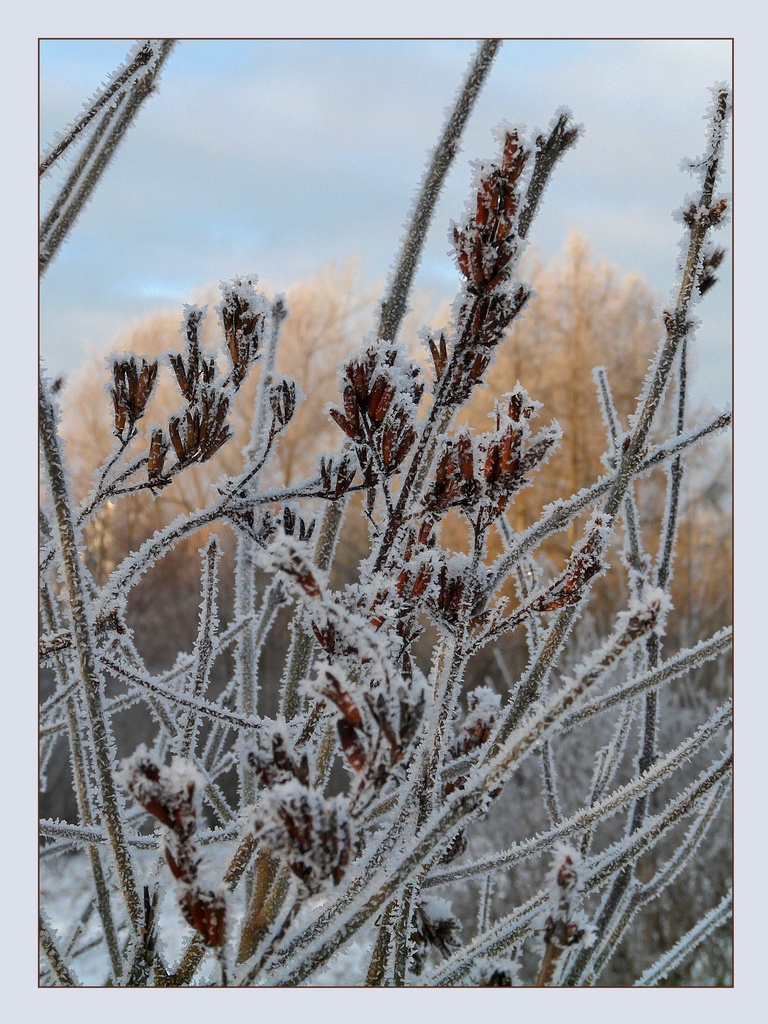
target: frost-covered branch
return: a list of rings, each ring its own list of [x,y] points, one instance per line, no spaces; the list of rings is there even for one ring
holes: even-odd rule
[[[553,829],[533,839],[515,845],[500,853],[476,860],[473,864],[432,873],[424,883],[427,888],[468,878],[482,876],[495,870],[507,868],[520,861],[536,856],[549,849],[557,842],[575,835],[627,806],[634,796],[658,786],[658,777],[649,774],[645,779],[621,788],[601,800],[581,809]],[[696,783],[671,801],[665,809],[652,819],[648,819],[642,830],[635,833],[630,842],[623,841],[593,859],[594,869],[592,877],[595,882],[609,878],[620,862],[624,863],[637,857],[641,851],[647,849],[649,840],[657,842],[681,816],[690,812],[718,780],[730,770],[730,759],[719,762]]]
[[[40,439],[56,515],[57,539],[66,580],[74,641],[78,659],[84,704],[87,712],[94,755],[94,769],[98,782],[105,825],[110,837],[111,851],[128,913],[134,929],[139,930],[141,923],[141,911],[131,858],[126,845],[121,811],[113,773],[112,742],[102,708],[103,679],[94,658],[95,645],[78,551],[74,525],[71,516],[71,501],[58,438],[54,408],[45,381],[40,380]]]
[[[569,715],[565,715],[560,723],[560,732],[564,732],[594,715],[602,713],[619,704],[633,699],[643,693],[673,679],[678,678],[697,666],[730,649],[732,645],[732,630],[726,627],[708,640],[702,641],[693,648],[679,653],[652,670],[635,679],[631,679],[621,686],[615,688],[588,704],[584,704]]]
[[[406,304],[434,210],[447,173],[459,149],[459,142],[476,100],[489,73],[495,56],[503,41],[491,38],[481,43],[466,75],[465,80],[438,142],[434,149],[414,206],[403,241],[382,302],[377,337],[391,341],[395,340],[406,309]]]
[[[636,986],[652,986],[657,984],[670,974],[677,967],[691,956],[702,942],[716,929],[727,922],[731,918],[733,909],[733,891],[729,891],[716,906],[680,939],[669,951],[664,954],[635,982]]]
[[[174,44],[174,40],[150,40],[136,46],[129,54],[124,66],[115,73],[112,83],[96,97],[87,112],[67,130],[41,161],[40,174],[45,173],[75,139],[87,130],[88,138],[82,153],[51,205],[41,224],[40,241],[40,273],[45,272],[90,196],[143,103],[156,88],[156,80]]]

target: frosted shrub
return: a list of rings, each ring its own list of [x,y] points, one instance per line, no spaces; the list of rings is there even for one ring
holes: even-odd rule
[[[620,423],[605,370],[593,371],[606,434],[605,474],[577,494],[565,494],[517,533],[506,515],[558,446],[562,431],[520,381],[497,398],[489,431],[456,425],[514,321],[533,299],[517,272],[547,179],[580,133],[567,111],[558,111],[548,130],[530,139],[512,125],[499,129],[496,157],[478,164],[469,205],[450,233],[461,283],[450,323],[424,337],[432,364],[425,371],[398,341],[398,329],[431,211],[461,130],[499,44],[482,44],[435,152],[385,296],[378,328],[339,369],[339,400],[326,411],[338,427],[339,447],[319,457],[315,474],[291,488],[269,488],[266,469],[303,396],[274,370],[285,309],[244,276],[222,286],[220,354],[203,351],[200,331],[208,311],[189,305],[182,316],[182,347],[162,365],[130,354],[114,360],[110,389],[115,445],[82,506],[73,506],[51,389],[41,382],[40,423],[46,494],[42,503],[41,658],[54,672],[55,690],[41,705],[41,775],[56,743],[68,744],[78,819],[42,821],[43,886],[54,857],[59,878],[80,877],[68,906],[42,907],[41,924],[44,984],[194,985],[289,985],[336,982],[377,985],[589,985],[597,982],[646,906],[695,868],[730,788],[729,702],[706,711],[680,743],[665,749],[660,728],[667,685],[728,651],[732,634],[726,628],[670,655],[663,650],[684,454],[730,423],[728,413],[692,429],[685,422],[685,363],[696,299],[710,286],[721,254],[708,239],[729,208],[716,189],[731,96],[725,86],[714,89],[706,152],[692,165],[699,189],[680,214],[686,236],[674,298],[659,324],[659,347],[628,423]],[[243,472],[218,482],[210,503],[149,536],[98,586],[80,558],[81,532],[106,504],[142,490],[158,494],[178,475],[209,461],[231,439],[229,412],[244,380],[254,372],[260,377]],[[151,674],[125,620],[132,589],[168,551],[195,532],[203,535],[198,638],[165,674]],[[629,981],[654,984],[687,959],[730,916],[730,893],[710,892],[700,920],[660,951],[635,940]],[[331,584],[335,551],[345,515],[364,515],[370,544],[352,582]],[[529,662],[518,676],[477,677],[477,656],[515,631],[525,633]],[[635,493],[654,467],[667,467],[669,482],[660,538],[645,537]],[[292,615],[278,695],[268,693],[259,664],[281,610]],[[155,730],[151,742],[125,757],[114,744],[113,716],[136,704]],[[213,528],[236,537],[234,615],[223,620],[218,593],[222,544]],[[179,405],[164,423],[145,424],[145,414],[160,373],[173,374]],[[593,643],[594,623],[584,615],[598,580],[615,581],[609,625]],[[659,441],[651,432],[675,366],[679,367],[673,434]],[[559,568],[538,557],[547,538],[571,529],[576,540]],[[464,522],[465,549],[450,551],[443,538],[447,516]],[[224,687],[212,685],[212,666],[232,654],[234,666]],[[510,821],[521,826],[516,841],[501,840]],[[568,742],[581,734],[577,765]],[[540,783],[531,798],[531,765]]]

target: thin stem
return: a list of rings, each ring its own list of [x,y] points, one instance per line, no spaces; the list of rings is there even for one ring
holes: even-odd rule
[[[265,915],[265,906],[270,890],[280,871],[279,861],[266,850],[260,850],[255,859],[253,884],[241,929],[237,958],[237,964],[243,964],[253,956],[258,946],[264,939],[270,922]]]
[[[693,669],[727,651],[732,645],[732,628],[726,627],[707,640],[701,642],[693,648],[674,655],[657,667],[629,680],[624,684],[609,691],[604,695],[564,716],[560,724],[560,733],[565,732],[594,715],[599,714],[643,694],[648,690],[686,674]]]
[[[104,821],[110,840],[111,851],[130,921],[136,934],[141,930],[143,916],[129,851],[126,843],[121,809],[114,782],[112,756],[113,743],[103,709],[103,678],[97,666],[95,655],[96,646],[87,608],[82,571],[72,518],[69,493],[56,428],[55,412],[45,383],[40,381],[40,436],[56,519],[56,526],[66,582],[75,643],[94,756],[93,760],[101,801]]]
[[[471,64],[457,100],[435,147],[425,176],[382,304],[377,335],[380,339],[395,341],[405,311],[407,300],[436,204],[446,176],[459,148],[459,142],[478,95],[488,75],[494,58],[503,41],[492,38],[481,43]]]
[[[200,699],[207,686],[213,656],[214,638],[217,626],[217,564],[220,557],[219,543],[214,534],[209,541],[204,554],[204,562],[201,583],[202,594],[200,618],[197,640],[195,646],[195,653],[191,692],[194,699]],[[185,723],[179,747],[180,757],[187,758],[194,747],[195,735],[197,727],[197,715],[191,709]]]
[[[381,987],[385,984],[387,966],[390,961],[393,942],[393,932],[398,908],[395,900],[382,913],[366,977],[366,985],[370,987]]]
[[[733,910],[733,895],[730,889],[717,906],[710,911],[675,943],[673,947],[659,958],[635,983],[636,986],[650,986],[655,985],[688,959],[703,941],[717,928],[724,924],[731,918]]]
[[[724,779],[711,789],[697,818],[691,826],[684,840],[678,847],[673,855],[646,886],[634,881],[629,887],[603,936],[602,941],[590,950],[586,961],[580,968],[580,972],[569,979],[570,984],[593,984],[595,979],[611,959],[623,937],[641,908],[658,896],[661,891],[668,887],[697,853],[703,840],[713,823],[728,790],[728,781]]]
[[[272,306],[269,336],[262,360],[260,377],[255,396],[249,442],[244,451],[246,465],[256,464],[257,470],[249,480],[249,491],[256,491],[259,477],[266,462],[266,456],[271,446],[268,429],[270,413],[269,395],[274,381],[281,333],[281,325],[286,315],[281,301]],[[271,586],[268,603],[266,594],[261,618],[251,617],[239,637],[235,654],[236,677],[239,682],[239,700],[241,712],[250,717],[256,712],[258,696],[258,631],[260,626],[272,622],[267,613],[277,595]],[[241,531],[238,535],[235,565],[235,607],[238,617],[243,618],[255,608],[256,594],[254,540]],[[251,805],[255,799],[255,781],[253,771],[246,758],[240,758],[238,766],[239,799],[241,806]]]
[[[59,691],[67,694],[65,706],[69,740],[70,763],[78,809],[79,823],[86,829],[93,825],[92,797],[88,780],[88,771],[81,736],[81,724],[76,708],[73,692],[78,684],[76,679],[69,682],[69,672],[67,664],[61,656],[56,656],[55,663]],[[120,954],[107,884],[99,853],[95,846],[89,844],[88,851],[96,894],[96,903],[99,913],[115,978],[120,978],[123,972],[123,966]],[[54,628],[60,624],[49,586],[45,585],[40,588],[40,608],[42,620],[47,628]]]
[[[94,133],[93,139],[60,194],[55,201],[41,228],[40,274],[44,273],[57,252],[108,165],[128,128],[135,118],[142,104],[154,90],[156,80],[174,44],[174,40],[162,40],[156,47],[156,59],[149,64],[145,73],[136,79],[115,106],[106,110]],[[107,135],[106,130],[114,119],[114,125]]]
[[[392,961],[392,982],[395,987],[402,987],[407,984],[411,920],[420,886],[411,883],[405,887],[402,897],[397,904],[398,910],[394,941]]]
[[[298,714],[300,707],[299,682],[308,675],[311,658],[316,641],[304,608],[300,606],[294,616],[292,638],[281,686],[280,704],[282,713],[289,722]],[[326,506],[320,525],[315,545],[314,562],[321,571],[328,571],[333,558],[346,507],[345,502],[331,502]]]
[[[146,66],[153,56],[152,42],[148,41],[139,45],[138,53],[135,46],[128,54],[127,62],[133,52],[135,55],[122,70],[114,75],[110,84],[98,93],[88,109],[66,129],[59,141],[50,147],[41,159],[38,176],[42,177],[59,158],[76,140],[79,134],[88,126],[95,116],[140,68]]]
[[[70,987],[78,985],[77,977],[71,973],[57,944],[54,934],[41,914],[39,918],[39,929],[41,946],[60,984]]]
[[[256,717],[248,718],[225,709],[214,703],[201,699],[196,699],[184,696],[159,684],[149,677],[132,670],[122,663],[103,653],[99,653],[96,657],[97,661],[117,675],[132,683],[180,706],[187,708],[196,713],[241,729],[255,731],[262,727],[263,721]]]
[[[98,850],[95,846],[89,844],[87,848],[96,894],[96,903],[102,923],[109,956],[115,978],[119,979],[123,973],[123,968],[111,906],[108,886]],[[80,736],[80,728],[73,698],[67,699],[67,714],[69,725],[69,742],[72,771],[78,806],[78,815],[81,825],[87,828],[93,824],[91,809],[91,798],[88,785],[84,754]]]
[[[556,766],[552,748],[551,741],[546,741],[542,744],[541,759],[542,777],[544,789],[545,804],[551,827],[555,826],[562,820],[562,813],[558,793]]]

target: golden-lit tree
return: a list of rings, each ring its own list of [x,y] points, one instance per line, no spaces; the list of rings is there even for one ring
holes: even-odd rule
[[[600,460],[608,444],[592,378],[583,372],[584,365],[606,367],[619,414],[623,419],[633,406],[661,329],[655,297],[640,275],[621,277],[611,265],[592,257],[586,239],[572,232],[559,259],[547,264],[534,254],[524,268],[524,275],[536,292],[536,301],[529,303],[523,316],[516,320],[488,375],[489,388],[477,394],[468,413],[471,421],[479,427],[492,407],[492,396],[512,389],[518,380],[535,400],[542,403],[541,418],[558,420],[563,430],[562,444],[533,486],[518,493],[510,517],[517,531],[532,523],[541,507],[567,490],[572,493],[592,482],[606,470]]]

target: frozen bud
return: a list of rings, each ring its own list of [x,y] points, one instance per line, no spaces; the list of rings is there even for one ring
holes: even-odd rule
[[[306,595],[310,597],[319,597],[322,593],[321,585],[317,578],[317,570],[313,563],[307,558],[305,546],[295,544],[287,535],[275,539],[270,547],[270,552],[274,564],[274,568],[282,572],[300,586]]]
[[[455,626],[459,621],[461,608],[465,591],[465,583],[463,567],[450,567],[444,562],[441,566],[437,578],[437,592],[436,605],[441,617],[447,626]]]
[[[338,885],[356,848],[356,837],[353,826],[346,812],[343,797],[328,799],[295,781],[280,785],[261,794],[254,813],[253,826],[257,842],[279,856],[311,892],[319,892],[329,880]]]
[[[388,473],[394,472],[403,461],[416,439],[416,432],[410,412],[400,405],[395,405],[387,419],[381,438],[381,454],[384,467]]]
[[[373,426],[377,426],[382,422],[395,395],[395,388],[384,375],[380,375],[373,385],[368,401],[368,415]]]
[[[468,433],[462,433],[458,439],[457,445],[459,470],[466,481],[471,481],[474,477],[474,450],[472,440]]]
[[[437,380],[439,381],[443,375],[447,364],[447,347],[444,333],[441,332],[437,340],[430,336],[429,339],[429,345],[433,360]]]
[[[193,884],[182,891],[179,901],[184,918],[200,935],[208,947],[223,947],[226,936],[226,904],[223,894],[201,889]]]
[[[285,734],[278,726],[274,724],[270,732],[258,732],[258,746],[247,754],[248,764],[254,769],[262,785],[267,789],[296,778],[302,785],[309,785],[309,766],[307,754],[298,755],[293,749]]]
[[[199,307],[193,304],[184,304],[184,314],[179,332],[184,335],[190,348],[189,351],[191,356],[195,354],[198,350],[199,342],[199,334],[207,311],[207,307]]]
[[[474,987],[512,987],[523,984],[520,978],[520,965],[514,960],[507,958],[499,960],[490,960],[483,958],[475,963],[467,978],[467,985]]]
[[[352,386],[346,386],[343,391],[343,398],[344,412],[334,407],[329,407],[328,413],[349,438],[356,439],[360,434],[360,420],[358,403]]]
[[[369,762],[369,743],[360,708],[351,693],[347,682],[336,670],[324,665],[316,680],[308,684],[309,689],[320,697],[339,714],[336,725],[341,747],[351,767],[357,772],[364,770]],[[318,638],[325,650],[333,649],[327,637]]]
[[[255,509],[253,505],[246,505],[238,510],[238,518],[252,529],[255,539],[263,546],[273,539],[278,531],[280,525],[275,512],[270,509]]]
[[[462,855],[466,850],[468,846],[468,841],[466,837],[465,830],[461,829],[448,844],[442,854],[439,863],[444,864],[449,864]],[[446,786],[445,791],[446,795],[455,789],[461,787],[466,780],[466,776]]]
[[[135,424],[143,415],[154,388],[158,370],[158,365],[156,361],[149,363],[142,358],[140,369],[134,356],[123,360],[115,360],[113,364],[113,381],[112,394],[114,413],[115,432],[119,439],[125,442],[131,434]]]
[[[329,497],[336,499],[344,495],[351,486],[355,476],[356,469],[353,458],[348,452],[344,452],[340,457],[326,456],[321,456],[320,463],[320,470],[321,482]]]
[[[174,371],[179,388],[186,401],[191,403],[196,400],[199,381],[201,376],[199,334],[206,310],[196,306],[184,305],[184,315],[179,332],[187,338],[187,350],[186,359],[178,353],[169,353],[169,361]]]
[[[419,526],[418,539],[418,543],[428,548],[434,548],[436,541],[436,536],[433,520],[426,520]]]
[[[504,139],[501,162],[501,170],[510,183],[517,181],[522,173],[530,154],[526,147],[521,144],[518,129],[514,128],[507,132]]]
[[[164,432],[161,428],[157,428],[152,431],[149,453],[148,456],[148,479],[150,483],[157,482],[162,475],[165,459],[169,448],[169,444]]]
[[[480,686],[471,691],[467,698],[467,713],[456,740],[451,748],[451,756],[456,757],[463,756],[480,747],[486,743],[499,716],[502,697],[488,686]]]
[[[169,767],[159,765],[142,747],[135,754],[124,762],[121,779],[126,788],[137,803],[168,828],[187,833],[194,830],[196,815],[196,792],[198,788],[199,776],[193,767],[177,757]]]
[[[296,409],[296,386],[294,381],[282,380],[273,386],[270,392],[270,402],[275,422],[279,430],[285,427],[292,419]]]
[[[232,379],[236,389],[241,384],[249,368],[258,357],[268,312],[273,312],[264,296],[255,290],[256,277],[237,277],[230,282],[221,284],[222,302],[216,307],[225,337],[228,351],[232,364]]]
[[[603,554],[607,532],[606,522],[602,514],[597,514],[588,522],[583,538],[574,546],[565,569],[549,586],[532,606],[538,611],[553,611],[580,603],[583,590],[592,579],[604,572],[606,565]]]
[[[168,433],[179,463],[185,465],[196,461],[203,462],[212,457],[229,439],[232,435],[227,419],[229,410],[229,396],[214,385],[206,381],[202,381],[195,388],[195,400],[189,403],[182,416],[176,415],[169,418],[168,425]]]
[[[718,279],[714,272],[720,265],[725,256],[725,249],[718,247],[708,247],[705,251],[697,283],[699,292],[702,296],[716,283]]]
[[[292,506],[286,505],[283,509],[283,520],[282,525],[286,534],[292,535],[294,531],[296,520],[296,515]]]
[[[120,780],[136,801],[169,830],[164,837],[166,859],[173,876],[189,886],[196,882],[199,859],[194,839],[196,829],[199,795],[202,788],[202,781],[194,766],[180,758],[175,758],[169,766],[159,765],[142,747],[124,763]]]
[[[339,718],[336,723],[339,740],[342,750],[349,764],[355,772],[362,772],[368,767],[370,756],[367,739],[361,727],[352,723],[347,718]]]
[[[332,654],[336,653],[336,631],[332,624],[327,624],[320,627],[313,619],[312,624],[312,628],[315,636],[322,649],[327,653]]]
[[[558,951],[577,945],[589,946],[594,942],[595,931],[577,907],[580,897],[582,858],[576,849],[562,843],[556,847],[551,867],[550,882],[550,904],[552,908],[543,923],[542,935],[547,951],[539,975],[542,983],[547,984],[551,981],[553,969],[559,955]]]
[[[555,877],[557,886],[565,892],[571,891],[575,888],[578,878],[575,861],[573,854],[569,852],[564,852],[559,859]]]
[[[411,965],[415,974],[420,974],[423,969],[430,949],[434,949],[446,958],[461,945],[460,935],[461,927],[460,922],[452,913],[450,903],[446,900],[438,897],[426,896],[421,899],[417,905],[412,919],[410,940],[411,956]]]
[[[228,395],[214,387],[204,385],[201,391],[200,426],[196,452],[194,454],[199,455],[200,461],[205,461],[213,456],[232,436],[232,432],[227,421],[230,401]]]

